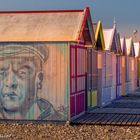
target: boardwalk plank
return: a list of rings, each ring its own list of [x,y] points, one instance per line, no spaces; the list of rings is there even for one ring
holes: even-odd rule
[[[97,121],[96,120],[96,124],[101,124],[107,119],[109,114],[103,114],[105,115]],[[111,117],[115,115],[113,114],[111,114],[110,113]]]
[[[107,122],[115,115],[113,114],[106,114],[106,115],[102,121],[101,124],[107,124]]]
[[[124,115],[125,114],[118,114],[118,117],[115,119],[113,119],[115,120],[110,123],[112,124],[117,124],[119,121]]]
[[[136,117],[136,115],[132,115],[131,117],[126,124],[128,125],[132,125],[133,123],[133,121]]]
[[[91,116],[82,121],[83,122],[88,122],[94,119],[99,119],[97,118],[101,115],[97,114],[92,114]]]
[[[123,115],[119,120],[117,123],[119,125],[121,125],[123,121],[128,117],[126,116],[128,115],[124,114]]]
[[[74,122],[79,123],[84,120],[86,121],[86,119],[94,115],[92,114],[86,114],[80,117],[75,120],[74,121]]]
[[[138,116],[133,120],[133,125],[137,125],[138,122],[140,122],[140,115],[136,115]]]
[[[94,124],[103,117],[104,117],[105,114],[98,114],[98,118],[95,119],[94,117],[93,119],[88,121],[89,122],[93,124],[94,122]]]
[[[108,124],[112,124],[114,121],[115,120],[119,117],[120,114],[114,114],[114,116],[109,120]]]
[[[123,120],[121,124],[124,125],[128,124],[126,123],[132,118],[130,117],[134,115],[127,115],[125,119]]]

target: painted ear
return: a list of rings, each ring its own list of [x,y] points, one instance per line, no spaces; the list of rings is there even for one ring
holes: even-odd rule
[[[37,76],[38,77],[37,84],[37,89],[41,89],[42,87],[43,76],[43,72],[42,71],[38,73]]]

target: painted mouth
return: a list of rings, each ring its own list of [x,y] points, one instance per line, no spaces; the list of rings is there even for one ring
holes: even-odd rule
[[[9,92],[7,93],[3,93],[3,98],[10,98],[11,99],[17,97],[17,94],[14,92]]]

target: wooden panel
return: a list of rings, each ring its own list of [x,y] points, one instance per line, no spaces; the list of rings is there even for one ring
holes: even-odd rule
[[[90,109],[96,105],[97,105],[97,93],[96,95],[94,94],[93,93],[94,89],[95,90],[97,91],[98,81],[98,75],[97,62],[97,58],[98,52],[92,49],[90,51],[89,49],[88,56],[88,87],[87,87],[89,92],[87,93],[89,93],[88,96],[88,102],[90,105],[89,104],[89,109]]]
[[[125,94],[125,78],[126,80],[125,75],[126,77],[125,71],[126,73],[125,68],[125,56],[122,56],[122,61],[121,65],[122,73],[122,96],[126,95]]]
[[[88,91],[88,108],[91,108],[91,93],[92,92]]]
[[[76,95],[76,115],[78,115],[83,112],[85,111],[85,92],[82,92]]]
[[[71,117],[75,116],[75,111],[76,113],[75,109],[76,111],[75,106],[75,96],[74,95],[70,97],[70,113]]]
[[[69,58],[68,53],[68,48],[67,44],[63,43],[34,43],[36,42],[30,43],[26,42],[22,43],[7,43],[0,43],[0,68],[2,72],[0,76],[0,99],[1,103],[0,111],[0,115],[3,111],[3,116],[1,116],[1,119],[26,120],[66,120],[67,118],[68,105],[68,101],[67,97],[69,88],[68,87],[69,83],[68,82],[68,74],[69,76],[68,67]]]
[[[93,107],[97,106],[97,90],[93,90],[95,91],[92,91],[92,101],[91,106]]]
[[[102,88],[102,105],[105,105],[111,101],[111,91],[112,87],[105,87],[107,88]]]

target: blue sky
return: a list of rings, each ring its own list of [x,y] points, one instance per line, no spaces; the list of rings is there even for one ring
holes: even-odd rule
[[[125,36],[128,37],[133,35],[133,30],[136,29],[137,29],[138,33],[137,36],[137,40],[140,40],[140,15],[139,17],[140,9],[140,0],[0,0],[0,9],[1,11],[8,10],[41,10],[60,9],[82,9],[89,5],[90,8],[93,21],[94,22],[101,20],[104,28],[112,27],[114,17],[115,17],[117,25],[117,28],[121,35],[121,36]]]

